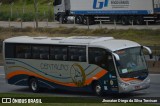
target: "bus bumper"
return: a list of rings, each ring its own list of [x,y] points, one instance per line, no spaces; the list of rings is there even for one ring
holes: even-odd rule
[[[134,81],[126,83],[126,82],[119,81],[119,93],[128,93],[134,91],[145,89],[149,88],[150,86],[150,79],[148,76],[145,80],[141,81]]]

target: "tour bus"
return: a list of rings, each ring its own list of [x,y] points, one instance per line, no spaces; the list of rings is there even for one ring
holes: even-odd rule
[[[149,73],[143,51],[147,51],[150,57],[152,55],[152,51],[148,47],[144,46],[132,41],[127,40],[115,39],[112,37],[99,37],[83,36],[61,37],[36,37],[20,36],[6,39],[3,43],[4,67],[6,79],[9,85],[10,84],[22,86],[28,86],[34,93],[38,92],[42,89],[46,88],[53,89],[57,88],[62,89],[74,91],[93,92],[97,95],[101,95],[105,93],[126,93],[134,91],[148,88],[150,85]]]

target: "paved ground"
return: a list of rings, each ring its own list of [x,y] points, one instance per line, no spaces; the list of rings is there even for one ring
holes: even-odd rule
[[[154,25],[148,25],[150,26],[144,25],[124,25],[118,24],[116,25],[109,23],[100,25],[98,24],[94,25],[90,25],[89,28],[92,29],[102,28],[115,29],[127,29],[131,28],[136,29],[160,29],[160,23],[158,23]],[[72,27],[83,28],[87,29],[89,27],[86,25],[70,24],[59,24],[59,22],[39,22],[39,27],[43,27],[54,28],[59,27],[61,26],[70,28]],[[6,21],[0,21],[0,27],[10,27],[8,26],[13,27],[19,28],[24,27],[22,28],[29,27],[33,27],[34,29],[35,25],[35,22],[23,22],[21,25],[21,22],[10,22],[10,23]]]
[[[123,96],[132,97],[160,97],[160,82],[159,80],[160,74],[150,74],[151,82],[151,87],[145,90],[138,91],[128,94],[124,95],[123,93],[123,95],[121,94],[117,96],[121,97],[125,97]],[[0,67],[0,92],[3,93],[27,93],[32,94],[32,92],[27,88],[29,87],[23,87],[12,85],[7,84],[5,80],[4,72],[3,67]],[[78,92],[73,92],[61,90],[47,90],[43,92],[42,93],[42,94],[55,96],[64,97],[93,97],[94,95],[90,93]],[[107,97],[112,97],[116,95],[109,94],[111,95],[107,95]]]

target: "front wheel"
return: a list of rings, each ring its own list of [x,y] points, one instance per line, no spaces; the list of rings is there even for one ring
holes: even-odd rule
[[[65,16],[63,15],[61,15],[60,14],[59,19],[60,24],[64,24],[67,23],[67,20]]]
[[[36,93],[40,91],[40,86],[39,88],[38,80],[35,78],[33,78],[29,80],[29,87],[31,91],[32,89],[32,92]]]
[[[93,86],[94,93],[98,96],[102,96],[103,94],[103,89],[100,83],[99,82],[95,82]]]

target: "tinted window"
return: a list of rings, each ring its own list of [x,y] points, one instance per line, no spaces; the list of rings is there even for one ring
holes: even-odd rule
[[[89,59],[89,63],[91,64],[95,64],[103,68],[108,70],[109,71],[114,70],[114,66],[113,62],[112,55],[104,49],[96,48],[89,48],[89,55],[88,53]]]
[[[55,0],[54,2],[54,6],[59,5],[62,3],[62,0]]]
[[[80,46],[70,46],[69,49],[69,60],[72,61],[86,62],[86,47]]]
[[[31,46],[29,45],[18,45],[17,43],[16,47],[16,51],[15,56],[17,58],[22,58],[27,59],[31,58]]]
[[[5,58],[14,58],[14,56],[15,44],[10,43],[6,43],[5,46]]]
[[[32,58],[35,59],[45,59],[45,60],[49,59],[49,46],[32,46]]]
[[[50,49],[50,59],[53,60],[60,60],[67,61],[68,60],[67,53],[67,47],[63,46],[52,46]]]

